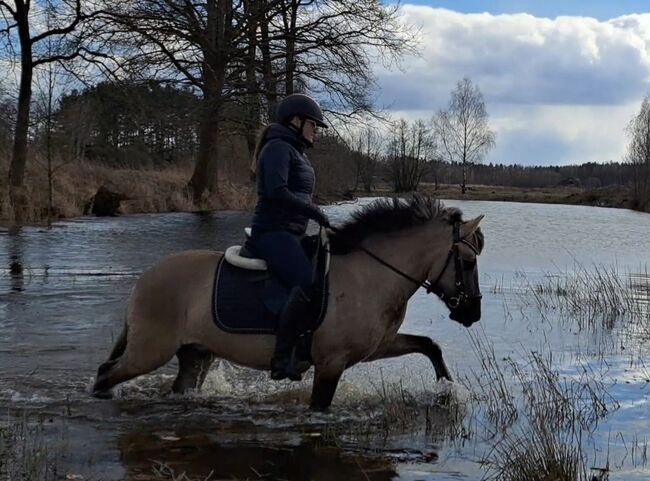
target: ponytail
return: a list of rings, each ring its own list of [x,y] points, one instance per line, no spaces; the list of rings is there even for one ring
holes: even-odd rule
[[[254,150],[253,157],[250,164],[250,172],[251,180],[255,180],[257,168],[257,163],[259,159],[260,154],[267,141],[267,134],[269,130],[273,124],[269,124],[260,131],[257,138],[256,145]]]

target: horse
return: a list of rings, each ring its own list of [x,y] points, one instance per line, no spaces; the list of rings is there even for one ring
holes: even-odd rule
[[[427,356],[433,365],[437,380],[451,379],[439,345],[428,337],[397,333],[405,318],[407,302],[420,286],[437,295],[449,310],[449,317],[467,327],[481,319],[481,297],[478,278],[477,257],[483,249],[484,239],[479,224],[483,216],[464,222],[460,209],[445,207],[438,199],[416,194],[411,199],[386,198],[377,200],[353,213],[352,218],[330,234],[329,304],[323,322],[313,334],[311,348],[314,371],[310,408],[317,411],[327,410],[331,404],[340,378],[345,370],[358,363],[417,353]],[[111,397],[111,388],[120,383],[150,372],[164,365],[176,355],[178,359],[178,374],[172,386],[173,392],[182,393],[189,389],[200,389],[212,362],[217,358],[259,370],[269,370],[275,340],[272,334],[233,334],[220,329],[213,323],[211,297],[216,267],[224,253],[216,251],[190,250],[166,257],[141,274],[132,291],[127,308],[124,328],[107,361],[99,367],[92,395],[102,398]]]

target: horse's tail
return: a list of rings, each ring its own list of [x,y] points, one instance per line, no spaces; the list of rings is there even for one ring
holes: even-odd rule
[[[109,358],[109,362],[115,360],[122,356],[125,351],[127,344],[127,326],[125,322],[122,330],[114,346]]]

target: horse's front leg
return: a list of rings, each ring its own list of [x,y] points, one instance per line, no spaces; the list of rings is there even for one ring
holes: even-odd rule
[[[310,409],[317,411],[324,411],[328,409],[331,404],[340,378],[345,368],[345,362],[341,361],[332,360],[322,364],[316,364],[310,405]]]
[[[438,380],[443,379],[452,380],[451,376],[447,368],[443,359],[442,352],[438,344],[428,337],[405,334],[397,334],[395,338],[391,341],[381,345],[377,351],[369,358],[365,360],[366,362],[381,359],[396,357],[413,353],[420,353],[426,355],[432,363]]]

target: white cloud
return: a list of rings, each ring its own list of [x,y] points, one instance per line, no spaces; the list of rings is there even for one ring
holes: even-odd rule
[[[493,126],[497,132],[497,147],[490,156],[492,160],[527,163],[557,163],[620,160],[626,142],[624,129],[650,87],[650,14],[631,15],[605,21],[582,17],[537,18],[527,14],[492,15],[488,14],[464,14],[443,9],[406,5],[402,9],[405,21],[422,29],[422,57],[404,59],[403,72],[378,71],[382,93],[381,99],[395,110],[411,112],[408,116],[430,115],[447,104],[450,92],[458,80],[466,76],[479,85],[485,97]]]

